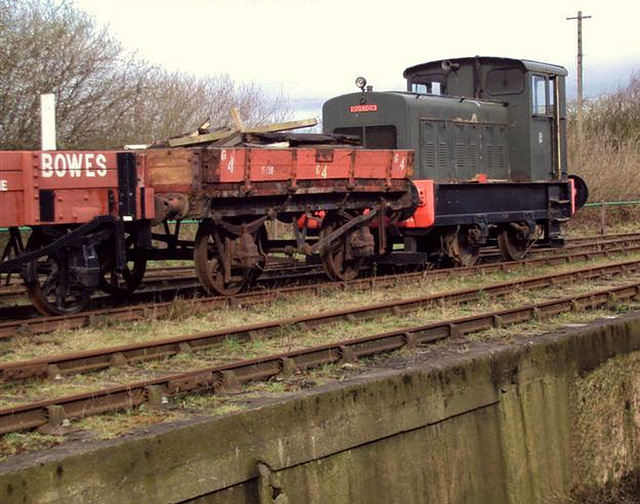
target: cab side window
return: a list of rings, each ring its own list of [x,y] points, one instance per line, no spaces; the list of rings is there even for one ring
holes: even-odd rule
[[[486,89],[489,94],[493,96],[520,94],[524,88],[524,72],[519,68],[496,68],[488,72],[486,79]]]
[[[548,96],[548,81],[547,77],[539,75],[532,75],[532,111],[533,115],[549,115],[550,111]]]

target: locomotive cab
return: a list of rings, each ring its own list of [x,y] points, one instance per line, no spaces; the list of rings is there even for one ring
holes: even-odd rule
[[[509,126],[507,139],[510,162],[510,175],[513,180],[541,180],[566,179],[567,173],[566,148],[566,112],[565,85],[566,69],[560,66],[532,61],[490,57],[476,57],[437,61],[410,67],[404,71],[408,92],[432,94],[498,102],[504,105]]]

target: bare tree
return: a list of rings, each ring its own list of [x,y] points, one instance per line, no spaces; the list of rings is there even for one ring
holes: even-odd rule
[[[120,43],[104,28],[99,28],[90,16],[64,0],[0,0],[0,149],[34,149],[39,145],[39,94],[55,93],[59,148],[78,149],[117,148],[127,143],[141,143],[176,135],[194,128],[209,117],[213,126],[223,126],[229,124],[231,107],[237,107],[247,125],[282,120],[290,115],[289,100],[282,96],[269,97],[256,84],[237,84],[227,75],[203,78],[180,72],[170,72],[152,65],[124,51]]]
[[[132,126],[128,142],[137,143],[163,139],[193,130],[207,120],[211,123],[212,127],[228,127],[232,125],[230,110],[236,107],[246,125],[252,125],[283,121],[292,116],[288,98],[281,94],[273,96],[266,95],[260,87],[254,84],[238,84],[225,74],[212,77],[201,78],[180,72],[159,72],[153,76],[153,88],[141,96],[130,119]],[[134,135],[139,135],[134,142]]]
[[[104,29],[97,29],[89,16],[65,2],[25,0],[0,0],[2,16],[0,40],[0,119],[3,148],[37,148],[39,133],[39,94],[44,93],[55,93],[57,100],[56,113],[60,148],[76,148],[97,142],[96,148],[108,144],[107,128],[114,126],[114,121],[130,107],[135,94],[143,92],[140,84],[152,67],[124,53],[119,43]]]
[[[585,129],[594,134],[607,134],[617,145],[629,140],[639,142],[640,138],[640,72],[634,72],[630,77],[628,83],[613,93],[607,94],[593,100],[588,105],[585,111]]]
[[[630,76],[628,83],[614,92],[590,99],[584,109],[583,140],[579,138],[576,125],[576,112],[570,108],[568,127],[568,153],[570,170],[584,177],[590,188],[590,200],[595,201],[633,200],[640,198],[640,179],[637,174],[640,163],[640,74],[636,72]]]

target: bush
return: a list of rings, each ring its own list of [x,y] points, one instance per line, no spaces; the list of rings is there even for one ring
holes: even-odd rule
[[[590,198],[591,202],[600,201],[633,200],[640,199],[640,128],[640,75],[636,73],[631,78],[628,85],[611,94],[593,100],[586,104],[584,110],[583,137],[582,142],[578,137],[574,111],[569,113],[568,132],[568,141],[569,171],[584,177],[590,187]]]

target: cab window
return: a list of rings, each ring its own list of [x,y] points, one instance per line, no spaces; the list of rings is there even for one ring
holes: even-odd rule
[[[549,115],[550,109],[548,99],[548,81],[547,77],[540,75],[532,75],[532,111],[533,115]]]
[[[410,86],[409,90],[416,93],[436,95],[446,95],[446,77],[444,74],[436,73],[431,74],[425,74],[413,76],[410,81]]]
[[[524,83],[523,71],[518,68],[504,68],[500,69],[494,69],[488,72],[486,80],[486,86],[488,93],[494,96],[502,95],[515,94],[521,93],[523,91]]]
[[[420,83],[414,82],[413,84],[412,82],[411,92],[423,94],[427,94],[427,85],[424,83]]]

